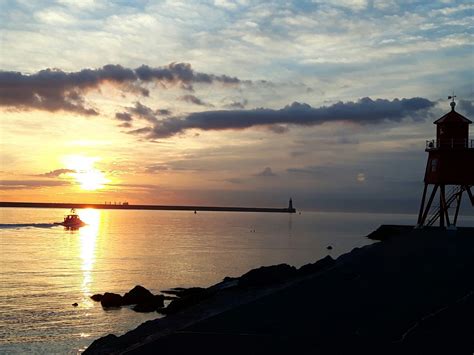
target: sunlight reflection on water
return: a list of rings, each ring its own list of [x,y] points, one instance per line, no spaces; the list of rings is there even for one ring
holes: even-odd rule
[[[100,232],[101,220],[101,211],[93,209],[86,209],[81,211],[80,217],[87,225],[79,229],[80,245],[80,256],[82,260],[82,264],[81,269],[83,273],[83,279],[81,288],[83,295],[83,302],[81,306],[89,308],[93,306],[93,302],[90,298],[91,291],[90,286],[93,280],[93,270],[95,259],[95,251],[97,239]]]

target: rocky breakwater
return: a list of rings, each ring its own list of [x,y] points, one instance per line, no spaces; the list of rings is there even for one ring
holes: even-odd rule
[[[251,270],[239,277],[227,277],[221,282],[207,288],[176,288],[160,292],[174,296],[167,307],[160,307],[156,309],[159,313],[167,315],[166,317],[146,322],[135,329],[119,337],[111,334],[95,340],[83,354],[107,354],[119,352],[140,342],[145,338],[157,339],[197,322],[208,318],[243,304],[248,303],[284,288],[291,284],[329,269],[335,264],[335,260],[330,256],[326,257],[313,263],[307,264],[298,269],[296,267],[285,264],[266,266]]]
[[[436,228],[417,230],[403,226],[387,226],[370,237],[381,241],[362,248],[358,248],[333,260],[329,257],[297,269],[284,264],[252,270],[238,278],[226,278],[223,282],[171,302],[166,317],[147,322],[120,337],[109,335],[94,342],[87,350],[87,354],[228,354],[464,354],[472,354],[474,350],[474,228],[459,228],[455,231]]]

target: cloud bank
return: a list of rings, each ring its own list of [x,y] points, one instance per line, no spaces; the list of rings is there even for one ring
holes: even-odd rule
[[[193,84],[199,83],[210,84],[214,83],[229,84],[237,84],[241,82],[238,78],[225,75],[219,75],[197,72],[187,63],[173,63],[162,67],[151,67],[143,65],[135,69],[126,68],[120,65],[109,64],[97,69],[84,69],[77,72],[67,72],[57,69],[46,69],[30,75],[11,71],[0,71],[0,106],[21,109],[35,109],[53,112],[61,110],[78,113],[84,115],[98,115],[98,111],[86,104],[84,94],[91,90],[99,89],[102,84],[107,83],[120,86],[125,91],[131,91],[145,96],[149,96],[149,90],[141,85],[148,83],[158,83],[163,88],[177,85],[188,90],[193,90]]]
[[[277,133],[282,133],[286,131],[282,125],[312,126],[329,122],[343,121],[359,124],[371,124],[380,123],[385,121],[398,122],[405,118],[410,118],[414,120],[424,120],[431,115],[429,111],[436,103],[424,98],[418,97],[389,100],[385,99],[373,99],[366,97],[354,102],[338,102],[332,105],[314,108],[307,104],[295,102],[279,110],[261,108],[248,110],[223,110],[196,112],[182,118],[172,117],[155,121],[153,125],[129,132],[133,134],[145,135],[148,139],[167,138],[182,133],[190,129],[197,129],[206,131],[215,130],[215,131],[232,129],[237,130],[258,126],[265,126]]]

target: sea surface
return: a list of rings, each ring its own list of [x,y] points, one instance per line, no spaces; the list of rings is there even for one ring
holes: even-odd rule
[[[84,350],[94,339],[110,333],[120,335],[147,320],[161,317],[156,313],[140,314],[126,307],[116,310],[103,310],[101,306],[90,299],[91,294],[107,292],[125,293],[139,283],[155,293],[173,287],[208,286],[220,281],[226,276],[238,276],[255,267],[283,263],[299,266],[319,259],[329,254],[334,257],[372,242],[363,237],[382,224],[413,224],[416,218],[411,215],[365,214],[309,212],[298,214],[212,212],[166,211],[78,210],[80,217],[89,224],[73,232],[52,223],[61,220],[67,211],[56,209],[1,208],[0,214],[0,354],[21,353],[76,354]],[[473,217],[460,221],[461,225],[474,226]]]

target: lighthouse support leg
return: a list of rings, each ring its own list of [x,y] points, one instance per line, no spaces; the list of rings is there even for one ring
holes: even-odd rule
[[[425,201],[427,190],[428,184],[425,183],[423,192],[422,199],[419,212],[417,224],[418,227],[421,227],[422,223],[422,219],[424,208]]]
[[[439,219],[440,217],[440,227],[443,228],[445,227],[445,206],[444,201],[445,189],[445,185],[442,184],[440,187],[440,214]]]
[[[434,186],[427,204],[421,220],[420,225],[423,226],[426,220],[428,214],[431,207],[431,205],[435,196],[439,185],[435,184],[437,185]]]
[[[441,197],[440,195],[441,200],[442,212],[444,212],[444,215],[446,223],[448,227],[451,225],[449,217],[448,205],[447,205],[445,193],[445,185],[442,185],[441,192]]]
[[[470,186],[466,186],[466,190],[469,196],[472,206],[474,206],[474,197],[470,189]]]
[[[460,208],[463,191],[462,187],[457,197],[457,201],[455,213],[453,223],[454,226],[456,226],[458,217],[459,210]]]

